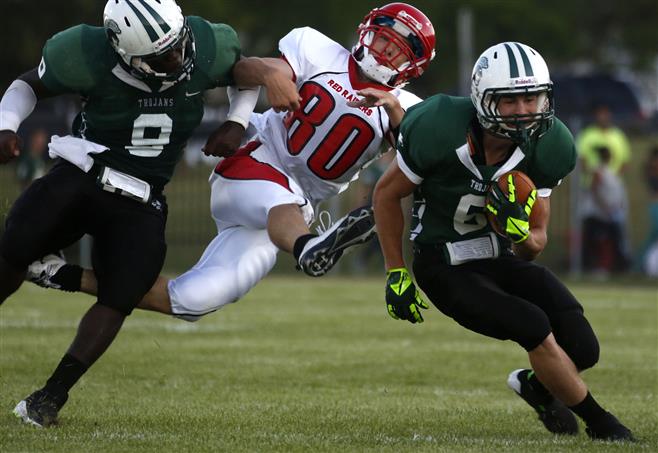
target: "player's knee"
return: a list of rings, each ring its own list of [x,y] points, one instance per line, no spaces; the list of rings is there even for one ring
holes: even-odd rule
[[[524,304],[516,307],[517,312],[514,317],[504,316],[500,317],[502,323],[506,325],[510,334],[508,337],[516,342],[527,351],[531,351],[541,344],[551,332],[551,326],[547,315],[539,308],[531,304]]]
[[[101,305],[116,311],[120,313],[125,317],[130,316],[137,305],[137,303],[127,302],[125,298],[121,297],[107,297],[99,296],[97,303]]]
[[[172,312],[175,317],[192,322],[198,321],[202,317],[220,309],[224,306],[237,300],[234,289],[234,280],[225,276],[223,272],[210,272],[208,273],[189,273],[171,281],[169,285],[169,293]]]
[[[572,360],[576,366],[578,370],[584,370],[592,367],[598,362],[600,353],[600,348],[598,340],[591,326],[588,321],[584,316],[581,310],[572,310],[557,315],[553,321],[554,327],[554,333],[557,342]]]

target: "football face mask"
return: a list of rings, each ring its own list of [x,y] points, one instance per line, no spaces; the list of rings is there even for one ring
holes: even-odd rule
[[[371,79],[388,86],[403,86],[411,79],[421,75],[434,57],[435,36],[432,24],[424,14],[412,6],[401,3],[394,3],[372,10],[365,18],[358,28],[359,40],[353,51],[354,57],[365,74]]]

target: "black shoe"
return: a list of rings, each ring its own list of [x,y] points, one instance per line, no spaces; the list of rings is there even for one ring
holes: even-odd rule
[[[373,212],[371,207],[362,207],[352,211],[332,225],[329,229],[319,236],[308,241],[299,256],[298,265],[306,274],[316,277],[326,274],[335,264],[346,249],[354,245],[365,243],[375,235],[375,225]]]
[[[68,393],[52,393],[44,389],[39,389],[26,398],[18,403],[13,412],[18,417],[22,418],[25,423],[31,424],[40,427],[47,427],[57,424],[57,417],[59,411],[67,401],[68,397]]]
[[[636,441],[631,431],[620,422],[615,416],[608,412],[606,412],[606,416],[594,423],[589,424],[586,428],[586,433],[592,440],[615,441],[623,441],[634,442]]]
[[[522,369],[511,372],[508,378],[508,386],[537,412],[539,420],[543,423],[547,430],[554,434],[575,435],[578,433],[578,423],[576,418],[572,412],[561,402],[557,399],[549,395],[550,400],[547,403],[547,397],[536,392],[528,381],[527,377],[530,370]]]

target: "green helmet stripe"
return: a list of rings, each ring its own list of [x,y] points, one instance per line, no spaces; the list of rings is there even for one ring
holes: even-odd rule
[[[516,58],[510,46],[506,43],[504,45],[507,52],[510,66],[510,78],[515,78],[519,77],[519,73],[518,66],[516,60]]]
[[[523,63],[524,65],[526,77],[530,77],[535,75],[534,74],[533,69],[528,57],[527,54],[523,48],[519,43],[515,43],[516,47],[517,47],[522,58]]]
[[[156,21],[159,27],[162,29],[163,33],[167,33],[172,29],[163,18],[159,15],[157,11],[153,9],[150,5],[143,0],[138,0],[144,7],[153,17]]]
[[[157,33],[146,18],[136,6],[132,4],[131,0],[126,0],[126,2],[136,15],[139,19],[145,29],[152,42],[158,41],[159,37]]]

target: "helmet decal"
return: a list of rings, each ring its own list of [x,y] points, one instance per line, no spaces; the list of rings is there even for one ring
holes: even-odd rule
[[[478,61],[475,68],[473,78],[473,83],[476,87],[477,86],[479,85],[483,70],[489,68],[488,59],[486,56],[482,56]]]
[[[104,23],[104,27],[110,31],[117,35],[121,34],[121,30],[116,22],[112,19],[106,19]]]

